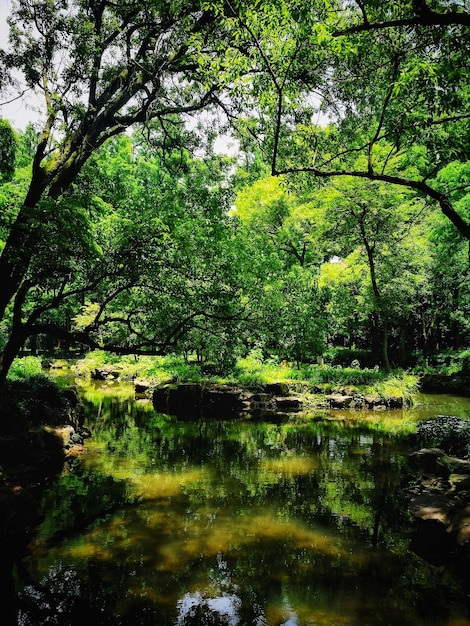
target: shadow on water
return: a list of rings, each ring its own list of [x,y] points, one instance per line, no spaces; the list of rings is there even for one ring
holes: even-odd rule
[[[81,390],[87,409],[87,426],[95,433],[82,458],[44,494],[43,507],[45,516],[15,577],[20,605],[18,623],[25,626],[82,624],[87,619],[110,625],[244,625],[271,626],[461,625],[469,623],[464,593],[447,569],[431,567],[408,550],[412,529],[402,489],[411,432],[417,419],[429,416],[417,410],[379,414],[334,414],[303,416],[281,424],[244,421],[213,421],[183,422],[154,412],[149,403],[138,403],[121,388],[120,395],[91,388]]]

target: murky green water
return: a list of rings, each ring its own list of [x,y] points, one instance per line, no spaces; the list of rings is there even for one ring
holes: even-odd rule
[[[201,625],[312,626],[439,625],[456,626],[470,623],[460,582],[444,569],[432,567],[407,550],[414,525],[407,512],[402,488],[410,445],[407,438],[419,418],[438,413],[470,415],[470,401],[441,396],[436,407],[436,398],[424,397],[414,410],[378,413],[339,413],[281,423],[202,421],[192,424],[154,413],[150,404],[135,403],[125,388],[115,395],[83,390],[88,409],[87,425],[94,433],[80,462],[47,491],[44,500],[45,519],[17,576],[22,608],[18,623],[26,626],[82,624],[88,619],[100,624],[178,626]]]

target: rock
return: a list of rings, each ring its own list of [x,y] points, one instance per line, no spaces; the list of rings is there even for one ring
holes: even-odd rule
[[[464,474],[470,475],[470,460],[461,459],[454,457],[443,455],[438,459],[437,463],[438,467],[444,467],[449,473]]]
[[[325,398],[328,404],[332,408],[337,409],[341,409],[348,408],[351,404],[353,397],[349,396],[338,395],[334,394],[335,395],[330,395]]]
[[[380,396],[376,396],[366,395],[368,396],[364,396],[364,404],[366,408],[373,409],[381,405],[383,405],[383,400]]]
[[[443,467],[438,465],[438,460],[444,456],[445,456],[445,452],[441,449],[437,448],[426,448],[411,453],[408,458],[409,466],[423,474],[433,474],[447,477],[450,473],[450,471]]]
[[[421,473],[420,484],[416,485],[416,474],[413,480],[411,490],[419,493],[411,498],[408,511],[417,519],[417,526],[410,545],[411,550],[432,564],[456,567],[460,563],[465,564],[462,571],[467,571],[468,549],[470,542],[470,460],[456,455],[454,450],[468,451],[470,426],[468,421],[452,416],[438,416],[421,423],[418,428],[418,440],[439,444],[439,447],[427,447],[410,454],[409,462],[414,471]]]
[[[221,386],[212,388],[205,389],[202,394],[201,413],[207,417],[224,419],[238,417],[245,407],[240,390],[235,388]]]
[[[451,525],[448,530],[455,535],[457,545],[461,545],[465,544],[470,541],[470,505],[468,505],[460,510],[456,512]]]
[[[274,415],[282,406],[282,410],[298,410],[302,404],[298,398],[275,396],[271,393],[255,389],[244,389],[228,385],[203,385],[196,383],[190,384],[167,384],[159,386],[154,390],[152,398],[153,404],[156,411],[177,416],[181,418],[190,419],[205,417],[218,419],[232,419],[247,415],[253,416]],[[271,387],[272,391],[286,391],[277,386]]]
[[[455,547],[455,539],[447,532],[446,527],[443,523],[435,519],[429,519],[427,520],[419,520],[415,531],[410,542],[410,550],[431,564],[436,566],[440,566],[447,563],[450,555]]]
[[[300,410],[302,406],[302,401],[297,397],[292,396],[290,397],[275,397],[274,400],[276,404],[278,410],[283,411],[293,411]]]
[[[424,520],[436,520],[444,525],[448,525],[451,520],[451,513],[453,509],[453,506],[449,498],[441,494],[429,492],[427,493],[423,493],[412,499],[409,505],[409,510],[414,517]]]
[[[460,474],[454,473],[449,476],[448,481],[450,485],[452,491],[458,492],[463,491],[470,491],[470,475],[466,474]]]
[[[404,398],[400,396],[392,396],[386,399],[386,404],[388,408],[393,409],[399,409],[403,408],[404,404]]]
[[[151,383],[147,381],[139,380],[135,379],[137,380],[134,380],[134,391],[136,396],[139,397],[145,397],[150,393],[151,387]]]
[[[70,442],[71,438],[75,433],[75,429],[70,425],[66,425],[66,426],[54,428],[50,427],[45,427],[48,431],[56,434],[62,440],[63,446],[67,446]]]
[[[119,371],[109,367],[105,367],[101,368],[97,368],[92,372],[91,377],[94,380],[102,381],[107,380],[114,380],[118,379],[120,375]]]
[[[264,388],[264,392],[273,396],[284,397],[289,396],[289,389],[288,384],[281,382],[266,384]]]

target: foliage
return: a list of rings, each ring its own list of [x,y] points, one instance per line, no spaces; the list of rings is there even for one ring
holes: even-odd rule
[[[188,363],[183,357],[175,355],[160,356],[142,356],[138,357],[130,356],[120,356],[104,351],[96,350],[90,352],[82,359],[73,364],[73,370],[80,376],[89,377],[95,370],[109,367],[119,371],[121,380],[131,380],[137,377],[143,379],[149,379],[157,383],[166,382],[171,379],[188,382],[195,382],[202,379],[201,367],[194,363]]]
[[[382,382],[388,375],[384,371],[346,367],[337,367],[317,366],[313,365],[301,369],[300,373],[300,377],[309,381],[311,385],[323,384],[327,384],[331,386],[345,386],[349,385],[356,386],[371,386],[378,382]]]
[[[17,139],[14,131],[10,123],[6,120],[0,119],[0,182],[5,182],[11,180],[15,171],[15,166],[17,143]]]
[[[255,350],[298,365],[315,362],[330,345],[354,346],[371,351],[373,361],[388,369],[409,364],[412,353],[470,345],[468,270],[469,211],[468,182],[468,90],[461,88],[468,76],[467,51],[470,43],[464,21],[444,4],[400,2],[388,9],[374,1],[344,6],[315,1],[305,6],[291,0],[269,3],[192,2],[130,7],[127,3],[88,3],[20,0],[10,10],[10,47],[3,51],[2,91],[14,90],[16,72],[21,72],[26,86],[42,95],[44,107],[40,131],[30,126],[15,136],[8,122],[1,123],[0,144],[11,152],[0,159],[7,170],[0,182],[1,381],[24,344],[50,352],[84,346],[120,355],[183,355],[187,362],[194,358],[204,375],[231,375],[238,360]],[[215,153],[214,139],[229,127],[219,125],[215,107],[226,116],[240,148],[238,160]]]
[[[394,372],[388,375],[384,370],[321,365],[303,365],[300,369],[285,361],[280,362],[275,356],[265,358],[261,349],[254,349],[245,357],[238,359],[236,366],[230,373],[223,375],[210,375],[194,362],[188,362],[181,357],[173,355],[162,357],[140,357],[136,360],[129,357],[118,358],[105,352],[96,351],[91,352],[74,366],[74,371],[81,376],[89,376],[96,369],[110,367],[119,373],[121,381],[135,378],[147,380],[156,385],[170,381],[187,382],[195,382],[212,381],[247,386],[255,386],[283,382],[294,389],[299,388],[306,392],[319,385],[326,390],[333,390],[353,386],[385,397],[400,396],[409,399],[417,392],[418,375],[405,372]]]
[[[48,377],[43,374],[36,373],[7,380],[5,384],[0,391],[0,426],[2,433],[9,432],[21,432],[30,427],[41,425],[50,425],[63,424],[69,417],[67,412],[68,404],[66,398],[58,385]]]
[[[376,365],[373,354],[368,350],[349,348],[336,347],[332,348],[328,348],[324,353],[325,362],[333,366],[337,366],[346,367],[351,366],[352,361],[358,361],[361,367],[373,368]]]
[[[403,397],[412,402],[419,389],[419,376],[412,373],[404,372],[397,373],[393,373],[380,383],[376,385],[377,392],[384,397]]]
[[[236,368],[234,372],[234,380],[243,385],[258,384],[263,384],[286,381],[292,378],[293,370],[287,363],[280,365],[277,359],[273,358],[264,359],[262,351],[258,349],[254,349],[245,357],[238,360]]]
[[[24,379],[42,374],[42,363],[39,357],[29,356],[15,359],[9,372],[8,378],[11,380]]]

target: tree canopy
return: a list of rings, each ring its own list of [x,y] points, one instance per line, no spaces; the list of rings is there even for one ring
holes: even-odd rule
[[[193,352],[226,368],[236,355],[258,349],[300,362],[317,357],[327,345],[339,341],[373,348],[384,366],[405,361],[414,349],[427,351],[439,345],[467,341],[469,213],[468,178],[470,9],[465,2],[402,0],[398,3],[282,0],[275,3],[234,0],[151,1],[119,0],[14,0],[9,14],[9,43],[1,52],[0,90],[4,99],[20,96],[24,89],[37,94],[41,122],[16,133],[6,119],[0,123],[0,316],[3,340],[0,379],[5,377],[14,357],[32,337],[49,335],[65,344],[107,348],[123,353]],[[238,154],[229,158],[215,153],[214,139],[228,132],[237,140]]]

